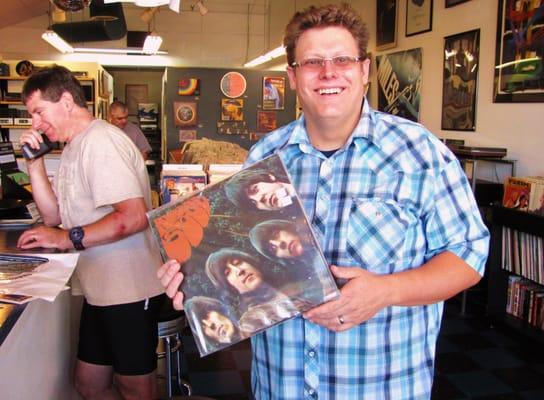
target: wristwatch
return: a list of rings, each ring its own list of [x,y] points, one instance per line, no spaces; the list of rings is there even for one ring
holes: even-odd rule
[[[72,242],[75,249],[80,250],[84,250],[85,248],[82,243],[82,241],[84,237],[84,231],[82,227],[78,226],[79,227],[74,227],[69,230],[69,237]]]

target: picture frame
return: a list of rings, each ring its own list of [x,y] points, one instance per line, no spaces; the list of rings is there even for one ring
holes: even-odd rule
[[[244,99],[235,99],[225,98],[221,100],[221,121],[244,121],[244,114],[243,110],[244,104]]]
[[[138,112],[138,103],[148,103],[148,84],[125,84],[125,102],[127,106],[129,114],[136,116]]]
[[[277,76],[264,76],[263,79],[263,85],[262,110],[283,110],[285,101],[284,102],[285,94],[285,78]]]
[[[422,75],[422,48],[416,48],[377,56],[376,57],[378,84],[378,110],[405,118],[415,122],[419,122],[420,100],[420,91]]]
[[[406,29],[405,36],[411,36],[431,31],[432,29],[433,0],[407,0],[406,5]]]
[[[476,131],[476,113],[479,61],[479,52],[480,30],[478,29],[444,37],[444,58],[442,108],[441,129],[446,130],[469,131]]]
[[[195,129],[180,129],[178,133],[179,135],[179,141],[180,143],[192,140],[196,140],[197,138],[197,130]]]
[[[532,3],[527,4],[528,9],[517,11],[512,8],[511,1],[499,0],[498,9],[495,64],[494,75],[493,102],[498,103],[521,102],[544,102],[544,71],[542,58],[544,57],[544,41],[535,39],[544,35],[544,17],[542,13],[542,5],[537,6]],[[515,36],[511,32],[518,32]]]
[[[192,126],[197,125],[198,118],[197,107],[197,102],[192,101],[188,102],[176,101],[173,103],[173,107],[175,126],[181,127]]]
[[[200,95],[200,79],[196,78],[183,78],[178,80],[178,95],[183,96],[196,96]]]
[[[396,47],[397,39],[397,13],[398,5],[397,7],[398,0],[383,0],[381,1],[377,1],[376,18],[376,50],[380,51]]]
[[[445,8],[448,8],[453,7],[460,4],[470,1],[471,0],[445,0]]]
[[[273,130],[277,129],[277,115],[276,111],[269,111],[257,110],[257,132],[269,132]]]

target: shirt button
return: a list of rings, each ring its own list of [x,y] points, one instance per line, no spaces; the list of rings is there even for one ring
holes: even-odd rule
[[[310,350],[308,353],[308,356],[312,358],[316,357],[315,356],[315,352],[314,350]]]
[[[314,397],[315,393],[315,390],[311,389],[308,391],[308,392],[310,396]]]

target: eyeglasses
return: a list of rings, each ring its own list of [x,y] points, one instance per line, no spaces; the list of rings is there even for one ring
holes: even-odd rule
[[[335,67],[340,68],[348,68],[359,62],[363,60],[361,57],[345,56],[337,56],[329,58],[308,58],[303,60],[299,62],[294,62],[290,65],[294,68],[298,67],[309,70],[319,70],[325,66],[326,61],[330,61]]]

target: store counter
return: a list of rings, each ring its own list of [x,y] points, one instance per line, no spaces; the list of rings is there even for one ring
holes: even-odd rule
[[[73,299],[69,291],[62,291],[53,303],[38,299],[21,306],[15,306],[0,303],[0,343],[0,397],[7,399],[32,399],[36,400],[63,399],[78,399],[71,381],[73,361],[75,357],[75,344],[74,324],[72,314],[78,315],[79,311],[73,312]],[[17,252],[16,243],[22,230],[0,229],[0,252]]]

